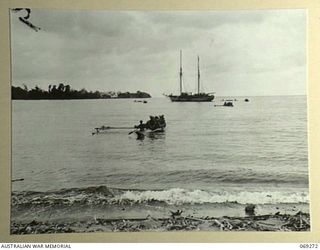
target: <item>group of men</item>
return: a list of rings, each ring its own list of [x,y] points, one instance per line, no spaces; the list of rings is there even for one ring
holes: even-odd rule
[[[146,129],[153,130],[160,129],[164,129],[166,127],[166,123],[165,120],[164,115],[159,115],[161,116],[150,116],[150,119],[145,123],[144,124],[142,120],[140,120],[140,124],[135,126],[133,126],[141,131],[144,131]]]

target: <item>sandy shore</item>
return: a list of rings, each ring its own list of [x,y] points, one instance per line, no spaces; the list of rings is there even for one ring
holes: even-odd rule
[[[221,217],[217,218],[211,217],[203,217],[199,218],[186,216],[170,216],[167,218],[154,218],[150,216],[140,219],[109,219],[95,218],[83,221],[38,221],[34,220],[30,222],[20,222],[12,221],[11,226],[11,234],[38,234],[61,233],[75,233],[98,232],[127,232],[150,231],[238,231],[310,231],[310,215],[307,213],[299,212],[293,215],[276,213],[276,214],[240,217]]]

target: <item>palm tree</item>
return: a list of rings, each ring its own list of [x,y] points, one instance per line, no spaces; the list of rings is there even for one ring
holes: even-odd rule
[[[70,85],[66,85],[64,91],[66,92],[64,93],[69,93],[71,89]]]
[[[58,89],[60,92],[64,92],[64,89],[65,87],[63,83],[60,83],[58,87]]]

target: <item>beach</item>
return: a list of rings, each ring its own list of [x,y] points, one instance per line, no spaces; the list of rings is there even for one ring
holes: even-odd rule
[[[266,215],[242,217],[222,217],[218,218],[210,217],[200,218],[185,216],[172,216],[165,218],[154,218],[150,216],[143,219],[106,219],[96,218],[84,221],[52,221],[48,222],[36,221],[21,223],[13,221],[11,225],[11,234],[37,234],[60,233],[79,233],[102,232],[129,232],[152,231],[160,232],[169,231],[256,231],[310,231],[310,216],[306,213],[299,212],[293,215],[279,213],[272,215]]]
[[[11,229],[11,234],[32,234],[86,232],[151,231],[270,231],[310,231],[310,224],[309,207],[307,203],[290,203],[264,204],[240,203],[236,201],[212,202],[187,201],[186,197],[191,196],[184,190],[174,190],[165,198],[162,192],[169,193],[169,191],[153,191],[153,198],[147,198],[145,192],[151,191],[133,190],[124,190],[100,186],[81,189],[64,189],[59,191],[41,192],[22,192],[13,194]],[[173,198],[174,194],[184,195],[183,202]],[[136,194],[135,199],[132,194]]]

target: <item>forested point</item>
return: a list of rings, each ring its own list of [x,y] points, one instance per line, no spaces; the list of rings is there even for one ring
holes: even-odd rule
[[[150,94],[144,92],[138,91],[136,93],[124,92],[116,92],[112,91],[106,92],[92,91],[88,91],[85,89],[78,90],[72,89],[70,85],[64,85],[62,82],[58,85],[49,85],[48,90],[44,90],[36,86],[30,90],[26,85],[23,85],[23,88],[19,87],[12,86],[12,100],[36,100],[64,99],[102,99],[123,98],[151,98]]]

